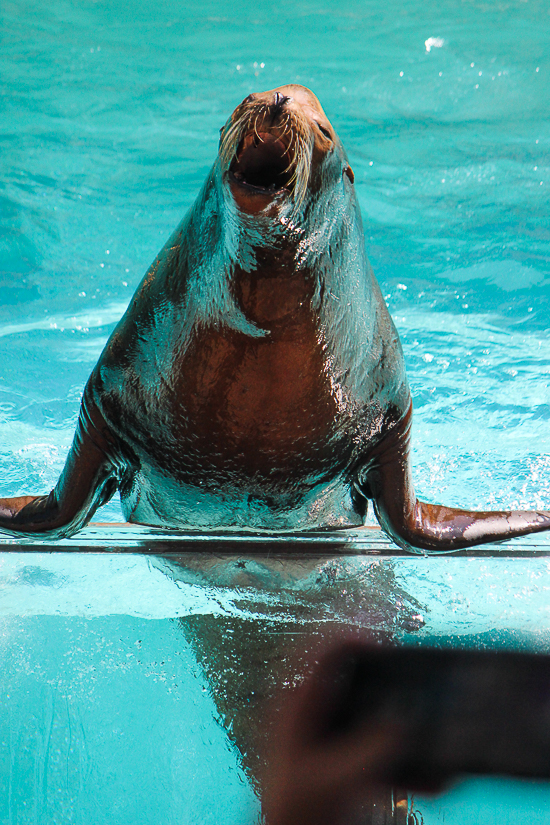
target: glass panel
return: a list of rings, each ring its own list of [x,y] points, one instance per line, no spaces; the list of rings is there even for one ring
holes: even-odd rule
[[[538,539],[488,547],[460,555],[422,557],[401,554],[377,531],[306,535],[294,539],[220,534],[216,538],[110,525],[90,528],[63,544],[62,552],[5,539],[0,557],[1,699],[5,711],[1,719],[2,761],[0,768],[2,818],[13,822],[103,822],[108,811],[110,823],[251,822],[257,820],[261,748],[269,734],[266,709],[271,699],[294,683],[310,647],[335,628],[351,627],[402,643],[548,651],[550,647],[550,550]],[[550,785],[495,779],[471,779],[435,799],[387,793],[373,798],[365,811],[365,822],[404,823],[407,808],[423,823],[474,823],[481,810],[484,823],[518,822],[529,813],[542,823],[550,806]]]

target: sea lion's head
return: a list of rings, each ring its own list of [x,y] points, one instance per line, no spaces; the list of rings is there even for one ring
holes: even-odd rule
[[[273,90],[247,95],[222,128],[217,158],[180,234],[185,232],[185,243],[181,247],[181,267],[191,273],[186,299],[194,312],[187,312],[189,330],[199,321],[203,324],[222,325],[259,338],[268,333],[243,311],[237,297],[244,274],[254,273],[270,279],[300,273],[307,281],[313,307],[336,332],[349,323],[350,305],[362,313],[369,300],[365,293],[368,273],[360,211],[353,185],[354,177],[341,142],[314,94],[301,85],[286,85]],[[362,355],[364,338],[356,337]],[[341,335],[343,344],[350,337]]]
[[[308,89],[299,85],[287,85],[266,92],[250,94],[235,110],[221,131],[219,157],[224,184],[228,186],[237,207],[244,213],[255,215],[274,205],[294,214],[307,207],[312,198],[335,187],[350,187],[353,182],[353,174],[340,141],[315,95]]]

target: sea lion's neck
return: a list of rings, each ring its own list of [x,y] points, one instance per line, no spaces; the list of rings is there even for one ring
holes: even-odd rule
[[[315,289],[314,280],[306,269],[296,269],[294,256],[287,251],[276,252],[272,250],[268,253],[263,250],[258,257],[258,266],[249,272],[236,266],[232,279],[233,295],[239,307],[247,319],[262,328],[267,329],[284,326],[290,329],[303,322],[306,316],[311,316],[311,302]]]

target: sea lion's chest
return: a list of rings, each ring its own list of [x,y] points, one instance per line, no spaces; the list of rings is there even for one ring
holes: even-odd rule
[[[253,338],[234,331],[204,330],[177,367],[178,380],[171,413],[177,443],[196,452],[199,459],[225,465],[239,463],[248,474],[271,472],[275,467],[291,469],[293,464],[315,454],[318,460],[326,458],[334,427],[336,408],[322,350],[313,324],[297,324],[287,333],[274,332],[261,338]]]
[[[242,273],[235,280],[233,297],[241,314],[258,332],[254,335],[222,323],[197,323],[187,341],[182,342],[177,335],[165,334],[166,341],[174,341],[173,349],[161,360],[165,367],[153,390],[151,376],[153,365],[140,358],[133,359],[119,385],[125,387],[118,397],[122,410],[112,416],[122,422],[121,433],[144,460],[149,460],[180,482],[223,486],[251,482],[271,486],[311,483],[340,469],[346,461],[349,442],[341,428],[341,412],[331,378],[331,360],[313,304],[314,283],[301,273],[291,273],[282,279]]]

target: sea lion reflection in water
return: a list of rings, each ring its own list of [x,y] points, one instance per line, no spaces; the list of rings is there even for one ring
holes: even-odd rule
[[[310,530],[362,526],[370,498],[382,527],[402,548],[448,550],[550,529],[550,512],[470,512],[420,502],[414,494],[410,465],[411,401],[399,339],[365,254],[361,218],[354,191],[353,174],[341,144],[315,96],[302,86],[291,85],[245,98],[222,129],[218,156],[195,205],[155,260],[107,344],[87,384],[74,441],[58,484],[48,496],[0,499],[0,530],[61,537],[73,534],[119,489],[125,515],[129,522],[192,529]]]

